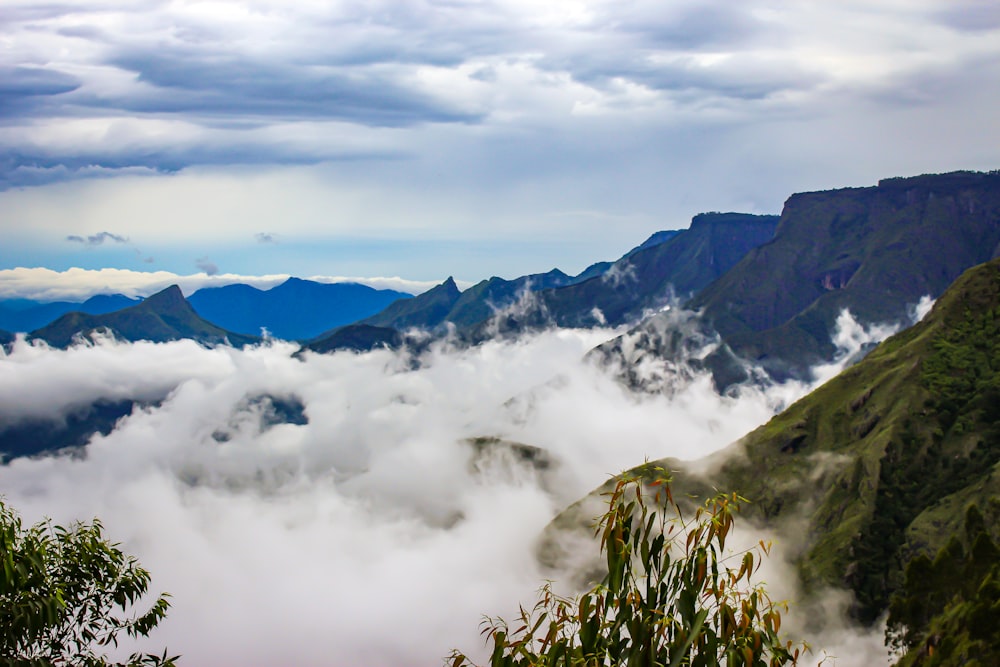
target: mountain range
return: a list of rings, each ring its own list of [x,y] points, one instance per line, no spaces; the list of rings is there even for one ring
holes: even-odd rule
[[[62,315],[75,311],[93,315],[105,314],[137,304],[141,299],[133,299],[120,294],[105,295],[101,294],[89,298],[81,303],[60,301],[43,303],[25,299],[15,299],[0,301],[0,329],[15,332],[29,332],[47,325]]]
[[[840,311],[848,308],[860,322],[906,323],[912,309],[923,296],[937,297],[963,270],[994,257],[1000,245],[1000,173],[957,172],[882,180],[875,186],[796,194],[788,199],[780,216],[709,212],[694,217],[688,230],[658,232],[614,262],[598,262],[574,277],[557,270],[507,280],[494,276],[462,292],[452,278],[418,296],[348,284],[322,284],[293,278],[268,291],[237,285],[199,290],[188,299],[197,314],[225,333],[200,334],[202,340],[229,338],[231,342],[266,330],[278,338],[308,340],[309,349],[326,352],[344,348],[360,350],[406,344],[410,328],[424,330],[420,337],[450,335],[471,345],[496,335],[555,325],[578,327],[635,325],[642,354],[667,357],[677,353],[671,339],[649,333],[664,330],[657,313],[670,304],[700,312],[699,324],[708,335],[717,335],[722,345],[703,363],[714,371],[720,389],[745,379],[743,359],[763,367],[773,379],[807,376],[811,367],[835,352],[830,338]],[[68,341],[74,328],[94,328],[91,319],[78,315],[35,331],[35,337]],[[68,307],[63,303],[30,306],[6,302],[3,308],[36,317]],[[104,311],[126,297],[93,297],[84,307]],[[619,355],[623,341],[613,341],[602,347],[607,356]],[[0,321],[0,329],[20,330],[11,326]],[[132,327],[130,336],[143,336]]]
[[[292,277],[269,290],[263,290],[244,284],[236,284],[198,290],[187,299],[200,316],[232,332],[257,336],[266,328],[269,335],[286,340],[302,340],[312,338],[332,328],[355,322],[379,312],[394,302],[410,299],[411,294],[387,289],[380,290],[354,283],[321,283]]]
[[[677,293],[686,294],[699,290],[723,274],[751,249],[772,238],[779,217],[733,213],[707,213],[696,216],[687,230],[658,232],[614,263],[596,264],[572,278],[558,270],[525,276],[510,281],[495,277],[483,281],[461,293],[452,279],[405,303],[397,303],[360,323],[373,326],[380,337],[389,338],[381,329],[394,329],[402,333],[413,327],[439,334],[452,334],[471,344],[505,333],[550,326],[580,326],[615,325],[638,318],[647,310],[663,306]],[[310,343],[311,350],[330,350],[362,343],[361,348],[371,348],[370,342],[353,334],[348,338],[336,329]],[[401,334],[395,340],[406,340]]]
[[[183,296],[179,287],[173,285],[133,306],[106,314],[94,315],[78,312],[67,313],[48,325],[31,333],[31,338],[43,340],[56,347],[68,347],[76,337],[91,337],[102,332],[110,333],[118,338],[129,341],[147,340],[157,342],[184,339],[192,339],[205,344],[215,344],[226,343],[239,346],[256,342],[259,338],[227,331],[201,318]]]
[[[309,339],[332,328],[359,320],[377,313],[396,300],[412,298],[412,294],[386,289],[379,290],[355,283],[321,283],[292,277],[271,289],[262,290],[244,283],[199,289],[187,299],[200,316],[231,332],[259,337],[265,328],[270,336],[289,340]],[[139,303],[142,299],[130,298],[120,294],[95,295],[82,303],[66,302],[41,302],[25,299],[0,300],[0,329],[12,332],[30,332],[44,327],[63,315],[74,312],[96,315],[107,314]]]

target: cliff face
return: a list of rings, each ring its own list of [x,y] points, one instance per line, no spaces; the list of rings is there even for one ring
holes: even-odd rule
[[[916,304],[924,294],[937,298],[965,269],[995,257],[1000,243],[1000,173],[960,173],[885,180],[874,187],[796,194],[787,200],[773,240],[749,252],[734,268],[695,297],[689,304],[703,313],[737,354],[759,361],[778,375],[799,373],[809,364],[831,353],[830,334],[840,310],[847,307],[860,320],[871,322],[901,321],[907,317],[907,306]]]
[[[539,297],[544,306],[546,317],[560,326],[591,326],[601,323],[594,318],[595,307],[608,324],[620,324],[639,317],[645,310],[663,305],[672,294],[685,295],[697,292],[727,272],[749,252],[772,238],[778,222],[777,216],[730,213],[705,213],[694,217],[690,228],[679,232],[663,243],[636,251],[615,263],[604,275],[576,285],[540,292]]]

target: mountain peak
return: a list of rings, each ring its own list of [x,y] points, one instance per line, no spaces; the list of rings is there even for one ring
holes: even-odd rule
[[[172,285],[133,306],[105,314],[94,315],[78,312],[68,313],[46,326],[33,332],[31,337],[42,339],[57,347],[67,347],[78,334],[86,336],[99,329],[112,331],[119,338],[130,341],[145,340],[160,342],[188,338],[211,344],[226,341],[238,345],[256,342],[256,337],[231,333],[201,318],[185,298],[177,285]]]
[[[443,293],[450,297],[457,298],[461,291],[458,287],[453,277],[449,276],[444,282],[428,291],[427,294],[434,294]]]
[[[150,296],[140,303],[136,307],[159,312],[173,311],[179,309],[190,309],[190,306],[184,297],[178,285],[174,284],[169,286],[161,291]]]

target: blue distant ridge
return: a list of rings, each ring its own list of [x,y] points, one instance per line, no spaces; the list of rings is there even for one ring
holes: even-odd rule
[[[357,283],[321,283],[295,278],[290,279],[267,291],[243,284],[201,289],[190,296],[188,301],[200,316],[227,330],[248,335],[260,335],[263,327],[274,337],[289,340],[300,340],[312,338],[324,332],[374,315],[395,301],[412,298],[411,294],[387,289],[379,290]]]
[[[112,295],[96,295],[81,303],[64,301],[44,303],[25,299],[14,299],[0,302],[0,329],[12,332],[29,332],[41,328],[69,312],[80,312],[92,315],[103,315],[138,304],[142,300],[132,298],[119,294]]]

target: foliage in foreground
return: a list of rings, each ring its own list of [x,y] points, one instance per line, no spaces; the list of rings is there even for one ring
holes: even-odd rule
[[[512,631],[503,619],[486,619],[484,633],[493,647],[489,667],[529,666],[533,667],[662,666],[706,667],[722,664],[751,667],[796,664],[801,649],[780,640],[781,606],[772,602],[763,588],[751,581],[770,545],[761,542],[754,548],[729,556],[724,549],[742,499],[735,495],[719,495],[707,501],[688,520],[672,497],[668,479],[661,479],[644,488],[642,480],[623,478],[609,495],[609,508],[596,527],[609,570],[602,582],[578,598],[570,599],[556,595],[548,584],[541,589],[541,598],[531,611],[521,610],[518,627]],[[456,651],[449,660],[452,667],[474,665],[466,655]]]
[[[82,665],[89,667],[173,666],[175,658],[138,653],[131,655],[126,663],[111,663],[102,652],[118,644],[118,635],[123,631],[130,637],[146,637],[165,616],[169,603],[165,594],[158,597],[146,613],[132,615],[129,610],[147,592],[150,574],[140,567],[135,558],[125,554],[103,536],[101,523],[77,523],[68,528],[44,522],[25,528],[19,516],[0,499],[0,561],[2,568],[0,579],[0,666]]]

